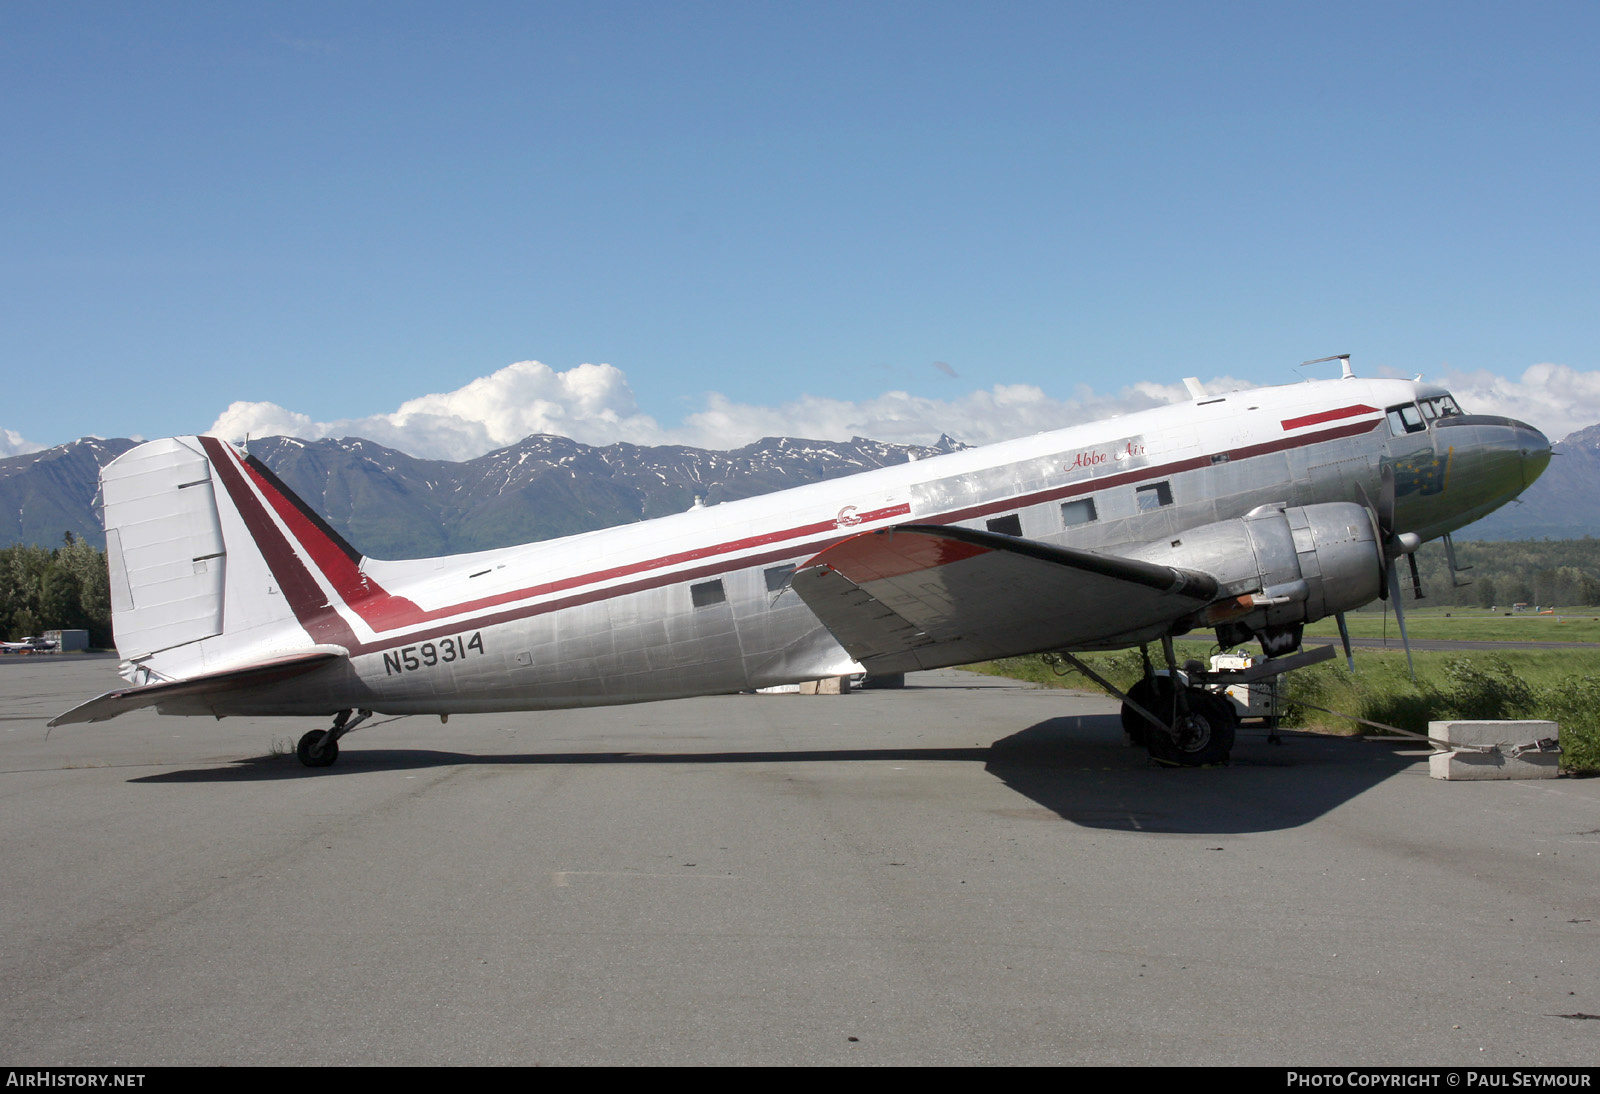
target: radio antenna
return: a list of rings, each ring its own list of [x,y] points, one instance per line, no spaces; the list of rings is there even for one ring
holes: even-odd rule
[[[1346,353],[1302,362],[1300,367],[1337,360],[1341,362],[1342,371],[1341,378],[1346,379],[1355,378],[1349,362],[1350,354]]]

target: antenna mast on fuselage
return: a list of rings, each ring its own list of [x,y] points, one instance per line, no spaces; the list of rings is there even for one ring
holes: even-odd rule
[[[1302,362],[1300,367],[1337,360],[1341,362],[1342,373],[1340,379],[1352,379],[1354,375],[1349,362],[1350,354],[1346,353]]]

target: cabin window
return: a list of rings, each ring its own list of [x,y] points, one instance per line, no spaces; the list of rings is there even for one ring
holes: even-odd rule
[[[1081,498],[1061,504],[1061,512],[1064,526],[1069,527],[1076,525],[1088,523],[1097,520],[1097,513],[1094,500],[1090,498]]]
[[[690,589],[693,606],[698,609],[724,602],[727,599],[721,579],[693,585]]]
[[[986,522],[986,526],[989,531],[1009,536],[1021,537],[1022,533],[1019,515],[1014,513],[1007,515],[990,519]]]
[[[1426,431],[1426,424],[1417,406],[1413,404],[1406,404],[1388,409],[1387,415],[1392,435],[1399,436],[1409,433]]]
[[[1169,481],[1155,483],[1137,487],[1136,492],[1137,509],[1141,512],[1149,512],[1173,504],[1173,498]]]
[[[796,564],[786,564],[786,565],[769,568],[764,572],[766,589],[770,592],[779,592],[787,585],[790,578],[796,570]]]

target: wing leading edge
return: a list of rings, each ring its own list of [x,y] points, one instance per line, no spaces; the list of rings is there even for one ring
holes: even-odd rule
[[[1054,649],[1116,648],[1157,637],[1216,598],[1219,583],[1209,574],[965,528],[924,525],[906,525],[854,536],[819,553],[793,575],[793,588],[851,655],[872,671],[884,673],[933,668]]]

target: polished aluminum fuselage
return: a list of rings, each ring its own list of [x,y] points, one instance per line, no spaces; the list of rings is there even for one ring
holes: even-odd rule
[[[349,651],[349,660],[306,677],[206,704],[207,713],[312,714],[355,707],[388,713],[456,713],[627,703],[747,689],[847,673],[859,668],[786,583],[788,571],[844,537],[904,523],[951,524],[1011,532],[1033,540],[1116,554],[1266,505],[1376,500],[1384,463],[1395,467],[1396,528],[1430,539],[1469,523],[1513,497],[1542,470],[1549,448],[1539,431],[1509,420],[1466,417],[1396,436],[1384,410],[1444,391],[1411,381],[1345,379],[1229,393],[643,522],[545,542],[461,556],[413,561],[360,560],[361,579],[383,594],[355,604],[307,563],[327,595],[331,622],[311,638]],[[247,651],[224,635],[208,640],[214,662],[243,656]],[[274,636],[256,632],[247,639],[259,651],[270,651]],[[194,667],[168,662],[162,671],[179,677]]]

